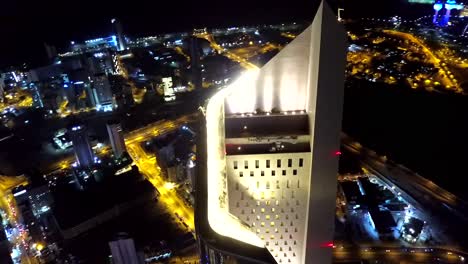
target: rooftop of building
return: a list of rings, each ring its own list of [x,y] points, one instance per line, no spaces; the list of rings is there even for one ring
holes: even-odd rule
[[[226,117],[225,122],[226,138],[257,137],[265,136],[294,135],[309,135],[309,120],[307,115],[303,113],[293,114],[280,113],[278,114],[239,115],[231,115]]]
[[[352,201],[359,202],[362,197],[361,193],[357,184],[355,181],[344,181],[340,182],[341,187],[348,202]]]
[[[393,217],[390,211],[386,210],[375,209],[371,209],[370,208],[369,213],[374,223],[376,230],[380,233],[387,233],[391,232],[393,228],[397,226]]]

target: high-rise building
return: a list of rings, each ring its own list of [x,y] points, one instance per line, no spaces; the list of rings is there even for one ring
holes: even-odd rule
[[[123,34],[123,30],[120,21],[114,18],[114,19],[110,20],[113,26],[114,35],[115,33],[117,40],[117,49],[118,51],[122,51],[126,49],[126,43],[125,38]]]
[[[194,37],[190,38],[191,67],[192,83],[195,89],[201,89],[202,87],[201,65],[200,64],[200,49],[199,42],[198,38]]]
[[[95,159],[94,158],[94,154],[90,145],[87,133],[87,130],[85,125],[81,123],[74,123],[68,127],[68,131],[72,142],[75,155],[77,161],[79,166],[83,168],[87,168],[91,167],[94,163]]]
[[[139,259],[136,251],[133,239],[128,237],[128,235],[124,233],[120,233],[114,241],[109,242],[109,246],[111,251],[112,259],[112,263],[117,264],[140,264],[142,263]]]
[[[275,263],[316,264],[331,263],[340,132],[344,80],[345,52],[345,33],[328,5],[323,2],[318,7],[312,25],[308,28],[260,69],[248,71],[238,79],[209,99],[205,108],[205,119],[201,126],[200,143],[197,149],[197,162],[199,173],[197,178],[196,225],[202,263]]]
[[[122,130],[121,123],[117,121],[109,121],[106,126],[108,131],[109,137],[113,152],[115,157],[118,158],[122,157],[122,155],[126,150],[125,143]]]
[[[106,74],[100,74],[93,77],[92,91],[92,95],[96,104],[96,109],[99,111],[113,111],[113,95],[110,83]]]

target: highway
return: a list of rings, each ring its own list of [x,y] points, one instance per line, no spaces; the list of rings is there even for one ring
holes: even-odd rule
[[[379,156],[374,152],[363,147],[358,143],[353,141],[349,138],[345,137],[342,142],[345,149],[351,153],[357,155],[364,168],[370,171],[385,182],[395,186],[404,192],[406,197],[410,202],[415,204],[430,217],[430,222],[443,229],[444,233],[456,244],[455,248],[459,246],[466,247],[466,238],[464,234],[468,233],[467,223],[468,219],[467,203],[448,191],[435,184],[435,183],[400,165],[398,165]]]

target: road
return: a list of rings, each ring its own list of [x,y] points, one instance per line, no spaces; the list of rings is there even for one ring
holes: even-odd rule
[[[336,246],[333,251],[333,263],[350,262],[355,261],[366,260],[372,263],[386,263],[390,264],[409,263],[419,263],[423,264],[432,263],[465,263],[465,259],[467,258],[466,253],[463,253],[451,251],[441,248],[420,248],[416,247],[412,248],[405,248],[388,246],[384,246],[374,247],[376,246],[364,247]]]
[[[140,142],[135,142],[126,145],[130,155],[141,172],[155,187],[160,192],[159,200],[167,209],[170,212],[183,223],[185,223],[190,231],[194,232],[194,212],[193,208],[186,204],[183,199],[179,197],[173,187],[173,185],[165,181],[161,175],[161,169],[157,164],[156,157],[153,156],[146,153],[143,149]],[[181,226],[185,229],[183,225]]]
[[[194,212],[193,208],[186,204],[182,198],[178,196],[172,185],[164,180],[161,174],[161,168],[158,166],[156,158],[152,155],[145,152],[141,145],[144,142],[156,136],[164,134],[171,131],[188,122],[192,116],[184,116],[176,120],[159,122],[158,122],[131,132],[125,137],[125,141],[129,154],[132,158],[142,174],[153,184],[160,194],[159,201],[167,207],[168,211],[173,213],[175,217],[179,219],[183,226],[187,228],[191,231],[194,231]]]
[[[199,38],[202,38],[206,40],[210,43],[210,46],[220,54],[221,54],[230,59],[239,63],[243,68],[248,69],[258,69],[258,67],[247,60],[233,53],[222,47],[215,41],[213,36],[212,35],[207,33],[202,33],[204,34],[196,34],[195,36]]]
[[[435,55],[433,51],[419,39],[412,34],[399,31],[395,30],[383,30],[384,33],[408,40],[409,41],[420,47],[424,55],[426,55],[428,62],[432,64],[436,68],[445,68],[440,64],[441,60]],[[457,90],[461,89],[457,82],[453,78],[449,78],[443,69],[440,75],[442,84],[447,88],[451,88]]]

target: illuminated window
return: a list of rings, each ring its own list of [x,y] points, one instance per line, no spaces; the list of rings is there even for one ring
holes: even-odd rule
[[[276,206],[280,205],[279,204],[279,200],[276,200],[275,203]]]
[[[270,215],[266,215],[265,219],[266,217],[266,220],[268,220],[270,219]]]
[[[272,234],[270,237],[271,240],[274,240],[275,238],[274,234],[273,236]]]
[[[265,176],[265,174],[263,170],[261,172],[261,176]]]
[[[279,215],[277,213],[275,216],[275,219],[279,219]]]
[[[275,212],[275,208],[271,208],[271,212]]]
[[[266,228],[265,233],[269,233],[269,229],[267,229]]]
[[[275,196],[275,191],[271,191],[271,198],[274,198]]]
[[[234,169],[236,169],[238,168],[238,161],[234,161],[234,167],[233,165]]]
[[[303,158],[300,158],[299,161],[299,167],[303,167]]]
[[[239,176],[242,177],[243,177],[243,172],[241,172],[243,171],[239,172]]]
[[[251,208],[251,212],[252,214],[256,212],[257,211],[253,208],[252,210]]]
[[[266,168],[270,168],[270,160],[266,160]]]
[[[265,212],[265,208],[261,208],[261,212],[264,213]]]
[[[273,222],[270,222],[270,226],[275,226],[275,222],[271,221]]]
[[[265,225],[265,223],[263,222],[261,222],[261,226],[264,227]]]
[[[281,168],[281,161],[279,158],[277,161],[277,168]]]
[[[255,221],[254,223],[253,221],[252,226],[255,227],[256,225]]]
[[[260,201],[257,201],[256,204],[258,206],[260,206]]]
[[[264,203],[268,206],[269,206],[271,202],[269,201],[271,200],[268,200]]]
[[[258,214],[256,217],[257,220],[260,220],[260,216]]]
[[[261,192],[261,197],[260,197],[262,200],[265,199],[265,193],[263,192]]]
[[[255,168],[259,168],[259,160],[255,160]]]
[[[256,229],[256,233],[259,234],[260,233],[260,229]]]
[[[297,170],[295,168],[293,171],[293,175],[297,175]]]
[[[292,159],[288,159],[288,167],[292,167]]]
[[[278,228],[275,228],[275,233],[278,233]]]

